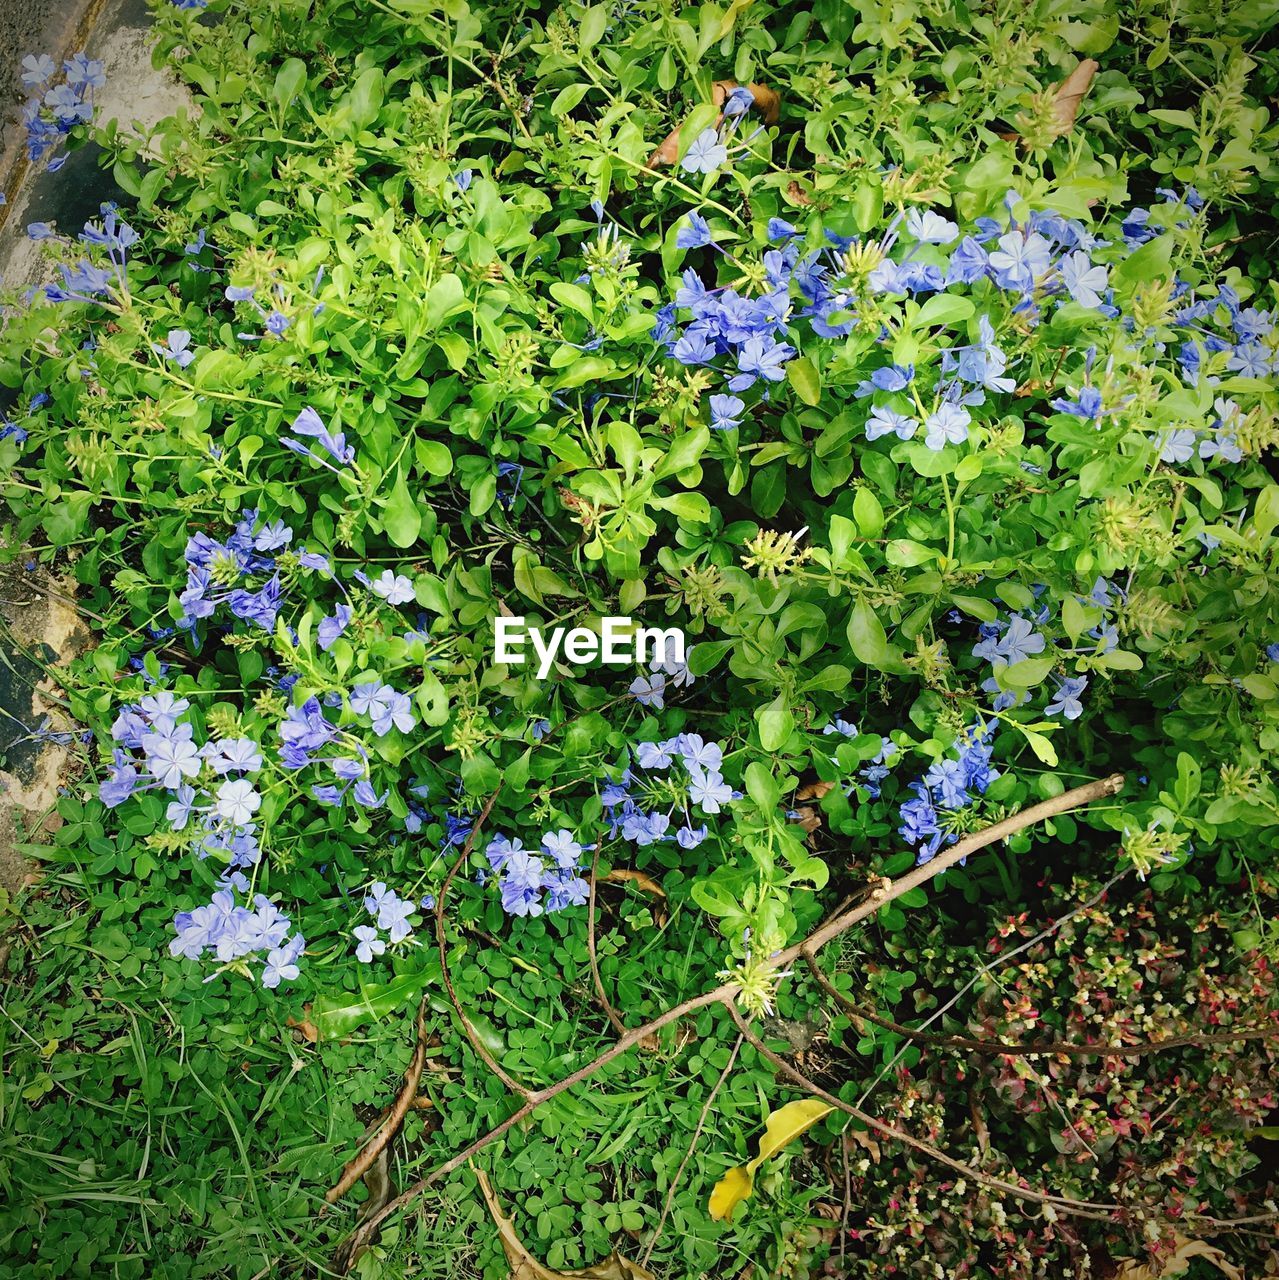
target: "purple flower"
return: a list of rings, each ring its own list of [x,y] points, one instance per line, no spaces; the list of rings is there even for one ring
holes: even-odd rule
[[[411,579],[402,574],[398,575],[387,569],[369,584],[371,590],[392,605],[399,605],[412,602],[415,597],[414,587]]]
[[[299,975],[300,971],[297,961],[301,956],[305,948],[305,938],[299,933],[280,946],[269,951],[261,977],[261,984],[264,988],[271,989],[277,988],[281,980],[295,980]],[[179,7],[203,7],[205,0],[190,0],[184,5],[179,1]]]
[[[414,726],[415,722],[411,708],[411,700],[407,694],[396,691],[384,686],[382,691],[385,696],[384,700],[370,711],[373,730],[379,737],[386,736],[394,727],[407,734]]]
[[[1085,675],[1063,679],[1054,697],[1045,709],[1047,716],[1060,714],[1070,721],[1078,719],[1084,710],[1080,698],[1087,686],[1089,677]]]
[[[1045,238],[1037,233],[1024,234],[1020,231],[1012,231],[999,236],[997,250],[990,254],[990,264],[995,274],[996,281],[1002,288],[1030,291],[1038,278],[1047,272],[1051,264],[1051,246]]]
[[[42,85],[50,79],[56,72],[56,62],[47,54],[28,54],[21,61],[22,72],[21,81],[26,88],[35,88]]]
[[[1005,663],[1011,665],[1026,659],[1044,650],[1046,642],[1042,635],[1034,631],[1031,621],[1019,615],[1012,617],[1004,634],[994,648],[995,655]]]
[[[177,364],[180,368],[185,369],[194,359],[194,352],[189,349],[191,337],[190,332],[182,329],[174,329],[169,331],[166,345],[152,344],[152,349],[160,356]]]
[[[1077,400],[1073,401],[1065,398],[1057,398],[1051,401],[1051,406],[1060,413],[1065,413],[1089,421],[1099,422],[1104,412],[1101,392],[1093,386],[1084,386],[1079,391]]]
[[[1102,297],[1108,286],[1108,272],[1104,266],[1094,265],[1086,253],[1077,251],[1064,256],[1059,265],[1062,282],[1073,300],[1083,306],[1094,309],[1102,306]]]
[[[718,772],[706,772],[699,767],[690,767],[689,795],[691,800],[709,814],[719,813],[722,806],[734,798],[733,791],[724,781]]]
[[[713,245],[714,241],[708,222],[697,211],[690,211],[687,217],[687,224],[678,231],[676,238],[676,248],[687,250]]]
[[[336,606],[334,615],[325,617],[319,622],[317,630],[317,644],[321,650],[327,652],[346,629],[352,616],[352,607],[340,603]]]
[[[740,416],[744,410],[744,402],[736,396],[724,394],[718,394],[710,396],[711,428],[717,430],[729,430],[740,426]]]
[[[930,450],[939,451],[948,444],[960,444],[967,440],[971,416],[963,406],[945,401],[939,408],[927,417],[924,424],[926,429],[925,443]]]
[[[358,925],[353,929],[353,934],[357,941],[356,956],[361,963],[370,963],[375,956],[384,954],[387,946],[382,939],[377,928],[367,925]]]
[[[941,245],[949,244],[958,236],[959,230],[956,224],[929,210],[911,209],[906,216],[906,230],[920,242]]]
[[[784,378],[784,366],[795,354],[794,348],[766,334],[755,334],[747,338],[737,355],[738,373],[728,383],[729,391],[737,392],[752,386],[757,378],[776,383]]]
[[[101,88],[106,84],[105,65],[101,60],[87,58],[83,51],[75,54],[63,64],[68,84],[75,88]]]
[[[714,128],[708,127],[693,142],[680,163],[685,172],[711,174],[727,161],[727,149],[720,141],[717,132]]]
[[[1188,461],[1195,454],[1198,435],[1192,428],[1180,428],[1168,432],[1162,442],[1159,455],[1161,461],[1168,464],[1179,464]]]
[[[160,785],[171,790],[180,786],[184,778],[196,777],[200,770],[200,760],[197,748],[190,739],[190,726],[181,726],[187,730],[186,736],[168,736],[155,732],[143,735],[141,745],[146,754],[148,767]]]
[[[912,439],[919,427],[918,421],[912,417],[898,412],[884,405],[874,405],[865,425],[866,439],[870,442],[892,433],[902,440]]]
[[[220,785],[216,794],[215,812],[234,826],[242,826],[250,822],[254,813],[258,810],[261,804],[261,798],[247,779],[242,778],[225,782]]]

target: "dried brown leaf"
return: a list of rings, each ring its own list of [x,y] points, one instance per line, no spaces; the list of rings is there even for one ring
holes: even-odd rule
[[[806,833],[810,834],[817,830],[822,824],[821,814],[810,806],[800,806],[794,811],[796,816],[792,820]]]
[[[848,1139],[862,1148],[873,1161],[878,1162],[881,1157],[881,1150],[878,1142],[870,1136],[869,1132],[850,1128],[845,1131]]]
[[[659,884],[646,874],[637,870],[626,868],[614,868],[601,878],[603,882],[616,883],[629,883],[646,893],[665,900],[666,894]]]
[[[834,782],[818,781],[799,788],[796,793],[795,800],[799,802],[810,800],[820,800],[836,786]]]
[[[1062,134],[1069,132],[1073,128],[1081,102],[1088,92],[1099,67],[1099,63],[1092,59],[1082,59],[1068,76],[1057,88],[1054,105],[1054,117]]]
[[[554,1270],[544,1266],[527,1250],[516,1234],[512,1221],[502,1213],[500,1204],[486,1174],[478,1169],[476,1175],[483,1198],[498,1230],[511,1270],[510,1280],[654,1280],[652,1273],[615,1252],[601,1262],[587,1268],[569,1271]]]
[[[319,1028],[307,1017],[299,1021],[289,1015],[286,1020],[286,1025],[297,1032],[307,1043],[314,1044],[318,1043],[320,1036]],[[304,1014],[308,1014],[310,1006],[306,1005],[303,1010]]]
[[[786,193],[789,198],[796,203],[803,206],[808,206],[812,204],[812,199],[803,189],[800,185],[797,180],[792,180],[787,187]]]
[[[1176,1251],[1160,1264],[1149,1264],[1130,1259],[1123,1261],[1115,1274],[1115,1280],[1170,1280],[1187,1272],[1192,1258],[1201,1258],[1215,1267],[1229,1280],[1245,1280],[1244,1273],[1230,1262],[1220,1249],[1203,1241],[1189,1239],[1178,1234],[1174,1238],[1177,1245]]]

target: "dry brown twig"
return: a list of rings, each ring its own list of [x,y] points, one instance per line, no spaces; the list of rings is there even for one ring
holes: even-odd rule
[[[406,1114],[415,1104],[418,1086],[426,1058],[426,1020],[427,998],[424,994],[419,1006],[416,1028],[416,1042],[414,1052],[395,1102],[367,1145],[345,1165],[342,1174],[336,1184],[327,1191],[324,1198],[327,1204],[333,1204],[366,1175],[397,1132]]]
[[[598,1001],[615,1030],[620,1034],[625,1034],[626,1026],[620,1015],[610,1002],[606,993],[598,963],[596,946],[595,927],[598,867],[601,841],[597,839],[593,855],[589,881],[587,933],[588,959]]]
[[[474,1051],[511,1092],[527,1098],[532,1096],[529,1089],[515,1080],[504,1070],[476,1032],[457,998],[452,982],[448,963],[443,910],[449,889],[459,870],[469,857],[483,825],[501,793],[504,784],[500,783],[487,800],[471,829],[459,855],[450,868],[439,890],[434,910],[436,938],[443,982],[450,1002]]]

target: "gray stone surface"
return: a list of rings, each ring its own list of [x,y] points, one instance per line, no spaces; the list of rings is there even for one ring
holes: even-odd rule
[[[98,0],[0,0],[0,188],[10,200],[24,179],[25,153],[19,115],[28,95],[20,80],[20,60],[28,53],[47,53],[59,60],[76,50],[78,38],[91,22],[93,8],[101,5]]]
[[[71,47],[64,47],[59,55],[82,48],[105,64],[106,84],[96,95],[98,121],[116,119],[124,131],[149,129],[161,120],[192,103],[186,89],[165,72],[151,66],[150,18],[143,0],[96,0],[83,9],[79,24],[72,23]],[[7,216],[0,225],[0,278],[6,287],[24,288],[48,278],[39,245],[29,240],[25,229],[31,222],[48,222],[60,231],[74,235],[90,217],[95,217],[103,200],[116,199],[127,202],[100,165],[101,150],[94,143],[71,153],[64,167],[50,174],[42,164],[27,168],[13,190],[8,190]]]
[[[0,211],[0,277],[7,288],[25,288],[51,278],[47,263],[25,229],[33,221],[47,222],[73,236],[107,199],[125,200],[100,165],[96,144],[76,150],[57,173],[27,163],[17,114],[26,98],[19,81],[20,60],[27,52],[46,52],[59,60],[82,49],[105,63],[107,85],[97,94],[98,121],[116,118],[123,129],[148,129],[191,101],[183,88],[150,63],[150,20],[143,0],[80,0],[76,3],[37,4],[0,0],[0,86],[4,86],[6,113],[15,118],[5,130],[0,175],[8,203]],[[0,887],[13,893],[37,873],[20,846],[38,842],[59,824],[53,805],[75,757],[66,747],[34,740],[30,734],[48,714],[54,731],[74,728],[60,714],[56,685],[46,669],[67,663],[87,646],[91,636],[74,603],[74,579],[40,567],[29,573],[19,568],[0,574]]]

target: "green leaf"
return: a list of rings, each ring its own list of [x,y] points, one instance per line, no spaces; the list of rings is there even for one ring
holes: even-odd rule
[[[549,286],[549,291],[556,300],[580,314],[592,324],[595,319],[595,310],[593,301],[589,291],[576,284],[557,280]]]
[[[587,83],[578,82],[568,85],[561,89],[552,102],[550,109],[552,115],[561,116],[569,114],[581,101],[589,91],[591,86]]]
[[[756,710],[755,717],[758,723],[761,747],[766,751],[771,752],[780,750],[789,738],[794,727],[794,721],[785,692],[778,694],[776,698],[765,706]]]
[[[996,679],[1002,689],[1026,690],[1038,685],[1051,673],[1056,663],[1055,657],[1043,657],[1026,659],[1002,668],[996,672]]]
[[[790,361],[786,366],[787,379],[803,402],[811,406],[817,406],[821,400],[821,386],[819,374],[813,362],[807,356],[801,356]]]
[[[929,298],[920,309],[913,322],[912,327],[921,328],[935,325],[950,324],[967,319],[975,313],[975,305],[971,299],[960,295],[947,293],[938,293]]]
[[[403,469],[398,474],[382,512],[382,522],[391,543],[398,548],[407,548],[416,544],[422,523],[421,514],[408,487]]]
[[[276,75],[272,91],[272,97],[278,106],[286,109],[307,82],[307,71],[306,64],[298,58],[288,58],[280,67]]]
[[[642,441],[635,429],[625,422],[618,420],[609,424],[608,433],[608,443],[614,455],[628,477],[633,477],[638,470],[642,448]]]
[[[879,666],[889,659],[890,651],[885,631],[873,609],[865,600],[861,599],[856,602],[852,610],[847,629],[848,638],[853,652],[860,661],[869,666]]]
[[[883,214],[884,202],[882,184],[876,178],[868,178],[859,182],[853,193],[851,204],[851,210],[857,229],[864,234],[879,224]]]
[[[704,425],[699,425],[675,440],[656,469],[655,478],[662,479],[679,473],[695,465],[701,458],[710,440],[710,429]]]
[[[418,440],[415,445],[415,455],[421,469],[433,477],[445,477],[453,471],[453,455],[451,450],[442,442]]]
[[[463,285],[459,277],[447,272],[432,285],[422,305],[426,320],[427,331],[432,331],[440,327],[442,323],[453,315],[467,308],[468,304]]]
[[[1116,283],[1133,285],[1159,278],[1167,278],[1175,241],[1170,234],[1165,233],[1142,246],[1126,258],[1115,268],[1113,278]]]
[[[687,667],[694,676],[704,676],[717,667],[727,653],[733,648],[735,641],[728,640],[724,641],[700,641],[692,647],[687,656]]]
[[[1050,767],[1055,767],[1058,763],[1058,755],[1050,739],[1042,733],[1023,728],[1022,731],[1033,752],[1039,760]]]
[[[318,1031],[321,1040],[332,1040],[348,1035],[366,1021],[384,1018],[420,998],[422,990],[439,979],[438,961],[427,959],[419,972],[398,976],[386,984],[362,984],[359,996],[342,992],[332,995],[321,992],[312,1003],[310,1019]]]
[[[867,539],[877,539],[882,532],[884,527],[884,513],[881,503],[872,490],[867,487],[859,487],[855,493],[853,503],[853,515],[860,533]]]
[[[365,69],[358,77],[352,90],[350,106],[352,122],[355,126],[357,131],[365,129],[375,121],[381,109],[384,98],[385,73],[379,66]]]
[[[748,794],[760,810],[766,813],[776,808],[780,800],[780,790],[776,780],[770,770],[760,761],[753,761],[745,770],[745,781]]]
[[[587,10],[583,17],[580,29],[580,43],[583,50],[589,50],[599,43],[608,28],[610,10],[607,5],[597,5]]]

